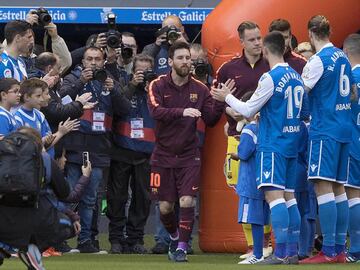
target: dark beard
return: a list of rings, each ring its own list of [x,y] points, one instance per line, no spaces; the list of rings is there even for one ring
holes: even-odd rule
[[[178,76],[183,77],[183,78],[188,76],[190,72],[190,68],[186,66],[186,69],[181,68],[183,67],[177,68],[179,67],[174,67],[175,71]]]

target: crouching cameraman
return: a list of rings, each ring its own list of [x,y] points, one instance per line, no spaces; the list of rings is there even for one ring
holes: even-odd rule
[[[147,252],[144,246],[144,229],[149,213],[150,205],[149,190],[150,170],[149,159],[154,147],[154,121],[150,116],[147,104],[147,88],[150,82],[157,77],[152,70],[154,61],[151,57],[143,54],[135,55],[133,62],[133,73],[131,82],[124,89],[125,94],[132,104],[129,115],[125,117],[117,118],[114,122],[114,139],[115,145],[112,157],[108,187],[107,198],[108,202],[107,215],[110,221],[109,226],[109,240],[111,244],[111,248],[110,252],[114,254],[125,253],[133,253],[142,254]],[[128,198],[128,193],[129,181],[132,193],[130,207],[126,219],[125,212],[126,205]]]

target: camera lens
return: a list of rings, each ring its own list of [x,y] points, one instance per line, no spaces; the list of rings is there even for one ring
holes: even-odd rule
[[[93,72],[93,79],[96,80],[103,82],[107,79],[107,74],[105,70],[103,69],[95,69]]]
[[[128,59],[132,58],[133,54],[133,50],[131,48],[127,47],[122,47],[121,50],[121,55],[123,59]]]
[[[39,17],[39,20],[45,25],[50,23],[51,21],[51,16],[47,13],[41,13]]]
[[[209,71],[208,66],[204,61],[205,60],[199,59],[194,64],[195,75],[198,77],[203,77],[207,75]]]

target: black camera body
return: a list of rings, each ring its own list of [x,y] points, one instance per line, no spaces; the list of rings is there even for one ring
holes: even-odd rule
[[[97,80],[101,82],[105,82],[105,81],[107,78],[107,73],[105,69],[101,68],[102,69],[94,69],[93,72],[93,79],[96,80]]]
[[[170,27],[169,25],[167,32],[166,31],[167,35],[167,40],[172,41],[173,41],[173,42],[177,40],[180,36],[179,34],[180,30],[175,27],[177,26],[172,25]]]
[[[193,63],[195,74],[197,77],[202,78],[209,74],[209,67],[207,63],[202,59],[198,59],[193,62]]]
[[[31,13],[38,15],[38,24],[42,26],[45,26],[49,24],[52,20],[52,18],[48,11],[44,8],[41,7]]]
[[[122,44],[121,47],[121,57],[124,59],[131,59],[133,56],[133,52],[132,48],[125,46],[127,45]]]
[[[170,40],[174,42],[175,41],[180,37],[179,31],[180,33],[180,31],[176,26],[172,25],[170,26],[166,26],[158,30],[155,34],[156,37],[158,37],[163,34],[166,33],[166,37],[167,41],[171,41]]]
[[[157,78],[157,74],[151,69],[147,69],[149,70],[145,70],[143,73],[144,77],[144,82],[149,82],[149,83],[155,79]]]
[[[105,33],[105,34],[107,41],[107,46],[109,46],[111,48],[118,48],[120,47],[122,42],[122,38],[121,33],[117,31],[116,26],[116,15],[112,13],[111,13],[107,15],[108,23],[107,22],[108,28],[108,32]]]

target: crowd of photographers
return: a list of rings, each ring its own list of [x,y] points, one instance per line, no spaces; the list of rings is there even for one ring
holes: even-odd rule
[[[6,231],[0,232],[0,260],[21,246],[20,258],[32,269],[42,269],[41,260],[35,267],[33,260],[39,250],[46,256],[57,255],[62,252],[101,253],[98,238],[98,221],[100,213],[104,212],[109,220],[109,241],[111,245],[110,253],[116,254],[127,253],[143,254],[148,252],[144,246],[144,229],[150,210],[149,184],[150,172],[149,160],[154,147],[154,121],[150,116],[147,104],[149,82],[170,71],[168,63],[168,49],[176,41],[189,41],[180,19],[174,15],[164,19],[161,29],[155,34],[155,42],[145,46],[140,54],[134,34],[127,32],[120,33],[117,29],[114,14],[108,14],[108,32],[90,35],[85,46],[70,52],[63,38],[59,36],[56,25],[51,21],[51,17],[45,9],[41,8],[28,13],[26,21],[11,21],[5,26],[0,63],[0,93],[1,97],[0,128],[2,138],[6,137],[19,126],[23,126],[23,133],[37,137],[27,127],[35,128],[41,135],[40,146],[45,148],[48,154],[55,163],[47,166],[52,168],[49,186],[61,201],[65,201],[69,211],[65,212],[74,228],[58,243],[37,244],[33,239],[43,239],[50,236],[35,237],[33,234],[24,238],[20,246],[7,246],[3,236]],[[207,61],[206,52],[199,44],[191,44],[192,73],[194,77],[210,87],[212,79],[210,76],[211,68]],[[150,252],[160,254],[168,252],[169,236],[160,221],[158,205],[156,205],[156,244]],[[44,47],[35,43],[33,27],[45,28],[44,44],[52,44]],[[78,243],[76,249],[69,247],[65,239],[78,234]],[[204,137],[203,124],[198,122],[198,134],[202,144]],[[0,215],[5,216],[15,209],[0,206]],[[58,188],[66,182],[69,188]],[[10,122],[2,125],[2,117]],[[17,223],[18,214],[11,219]],[[30,215],[19,214],[24,218]],[[190,244],[188,252],[192,252]],[[12,92],[15,96],[10,98]]]

